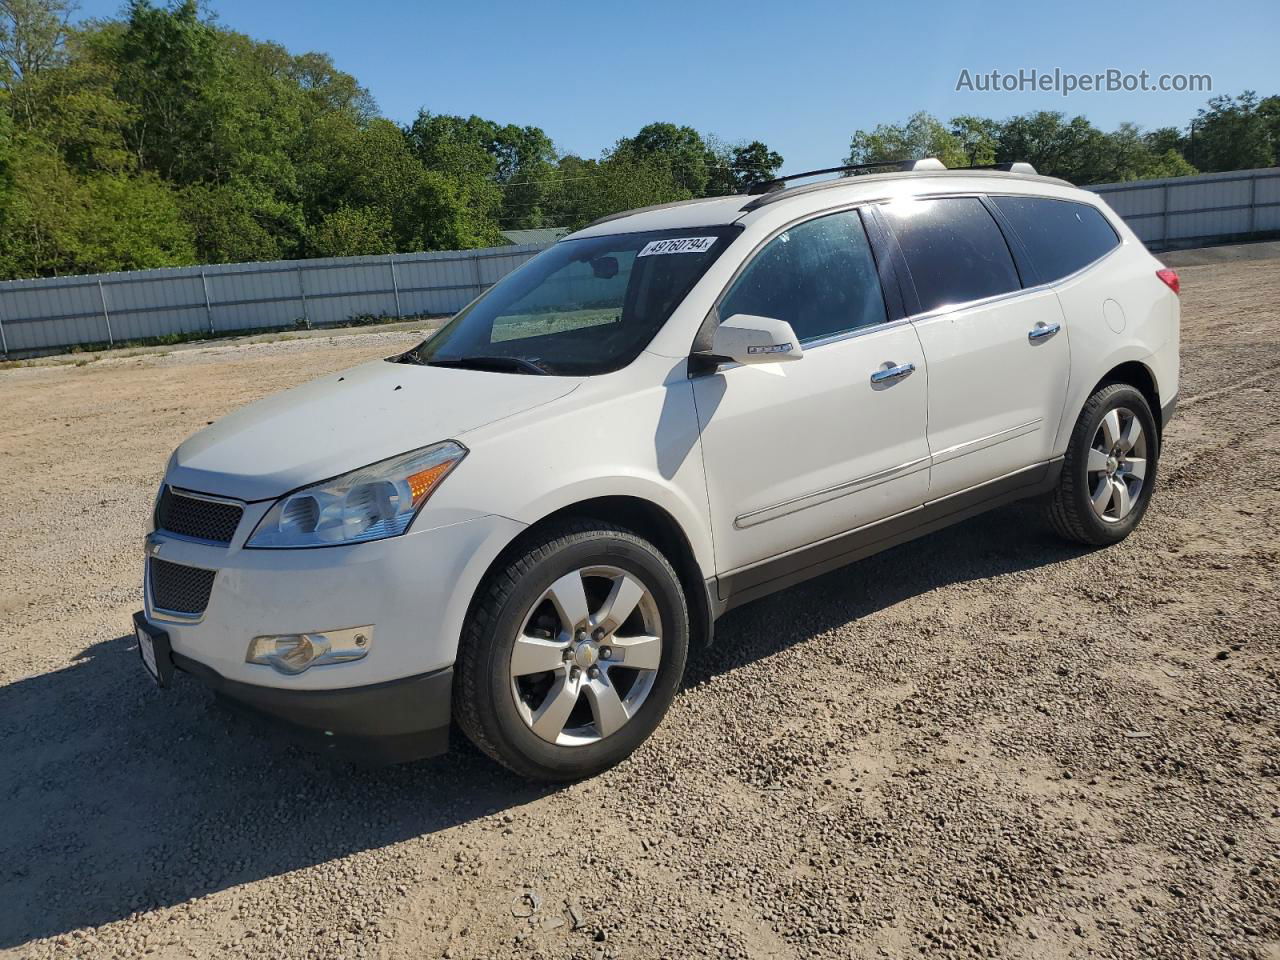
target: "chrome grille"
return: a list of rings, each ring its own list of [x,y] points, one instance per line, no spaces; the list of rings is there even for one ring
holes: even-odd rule
[[[222,544],[230,544],[244,509],[239,504],[202,498],[177,491],[166,485],[163,489],[156,507],[155,524],[157,529],[184,536]]]
[[[185,566],[153,557],[149,559],[148,566],[152,605],[154,609],[195,617],[204,613],[208,603],[216,571]]]

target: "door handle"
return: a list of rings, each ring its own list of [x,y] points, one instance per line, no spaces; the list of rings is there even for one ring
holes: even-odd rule
[[[1060,331],[1061,325],[1058,323],[1046,324],[1040,323],[1028,333],[1028,340],[1032,342],[1053,336]]]
[[[913,363],[907,363],[878,370],[871,374],[870,379],[873,384],[885,383],[905,377],[914,371],[915,367]]]

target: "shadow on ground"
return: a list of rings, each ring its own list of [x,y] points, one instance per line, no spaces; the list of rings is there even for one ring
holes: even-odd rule
[[[455,738],[453,753],[436,761],[367,770],[314,755],[264,736],[250,721],[225,709],[192,680],[180,676],[174,690],[156,691],[142,673],[132,635],[90,646],[71,667],[0,686],[0,811],[0,948],[124,918],[135,911],[178,903],[233,886],[392,844],[529,802],[549,791],[514,779]],[[686,685],[750,662],[904,599],[951,583],[1041,567],[1079,554],[1044,532],[1026,506],[1012,506],[734,611],[720,622],[716,646],[691,658]]]

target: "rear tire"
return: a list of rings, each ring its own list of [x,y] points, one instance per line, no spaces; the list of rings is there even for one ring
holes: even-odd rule
[[[453,709],[459,726],[479,749],[521,776],[542,781],[570,781],[594,775],[625,759],[654,731],[669,707],[682,680],[691,629],[685,595],[672,565],[653,544],[627,530],[596,520],[575,520],[552,525],[528,538],[482,585],[465,625],[455,666]]]
[[[1144,516],[1155,487],[1161,442],[1150,406],[1141,392],[1129,384],[1116,383],[1101,387],[1087,400],[1069,440],[1058,485],[1048,498],[1046,514],[1055,531],[1066,539],[1095,546],[1105,546],[1119,542],[1129,535]]]

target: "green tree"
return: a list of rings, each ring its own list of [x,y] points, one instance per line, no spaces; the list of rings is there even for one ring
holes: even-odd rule
[[[203,263],[249,262],[290,258],[299,255],[305,230],[299,205],[280,199],[273,190],[251,179],[235,177],[223,183],[196,183],[180,188],[179,202],[184,218],[190,225],[198,260]]]
[[[852,137],[846,163],[859,164],[931,157],[936,158],[949,167],[967,166],[968,162],[964,142],[929,113],[919,112],[910,117],[904,125],[880,124],[873,131],[857,130]]]
[[[153,174],[130,176],[119,174],[99,174],[87,180],[81,188],[80,206],[83,212],[75,225],[72,269],[76,272],[120,271],[193,264],[196,260],[191,227],[182,219],[177,198],[172,188]]]
[[[694,197],[706,195],[712,172],[717,164],[717,157],[700,134],[692,127],[657,121],[644,126],[634,136],[618,140],[610,156],[620,162],[637,165],[635,169],[665,167],[669,172],[669,177],[681,190]]]
[[[1162,152],[1156,152],[1148,135],[1144,135],[1135,124],[1123,123],[1114,132],[1104,135],[1103,167],[1096,171],[1097,182],[1112,182],[1188,175],[1197,172],[1181,155],[1176,149],[1166,149]]]
[[[1280,95],[1272,95],[1261,100],[1258,105],[1258,113],[1262,117],[1272,149],[1272,155],[1271,164],[1280,166]]]
[[[70,31],[69,20],[77,5],[70,0],[0,0],[0,87],[9,93],[8,109],[17,117],[24,118],[39,102],[39,94],[29,83],[46,70],[65,64],[67,60],[66,41]]]
[[[451,176],[459,184],[475,206],[475,214],[491,216],[505,228],[547,226],[545,205],[556,158],[554,147],[549,137],[539,128],[531,126],[502,125],[474,115],[466,117],[430,113],[423,109],[404,134],[424,168]]]
[[[392,226],[386,211],[378,208],[342,206],[330,213],[326,214],[321,222],[311,233],[310,252],[316,257],[340,257],[391,253],[395,251]]]
[[[711,170],[705,192],[707,196],[730,195],[744,192],[753,184],[776,176],[783,163],[783,157],[761,141],[756,140],[728,147],[712,147],[716,163]]]
[[[675,178],[669,165],[660,160],[613,155],[599,161],[569,156],[562,158],[559,171],[560,176],[550,204],[560,225],[577,229],[600,217],[632,208],[692,198],[691,192]]]
[[[35,75],[45,69],[65,62],[64,44],[70,29],[70,18],[78,6],[73,0],[0,0],[0,66],[7,83],[18,83]]]
[[[1114,171],[1107,161],[1107,137],[1081,115],[1067,121],[1061,112],[1039,111],[1010,118],[1001,128],[996,158],[999,163],[1022,161],[1030,162],[1040,174],[1059,177],[1078,184],[1106,182]]]
[[[994,164],[1002,125],[997,120],[971,115],[961,115],[950,120],[950,132],[959,142],[966,159],[965,166],[980,166]]]
[[[1188,145],[1188,159],[1200,169],[1208,171],[1223,171],[1270,166],[1277,161],[1276,144],[1273,134],[1275,119],[1271,102],[1265,108],[1254,91],[1245,91],[1237,97],[1223,95],[1212,98],[1206,108],[1201,108],[1193,122]]]

